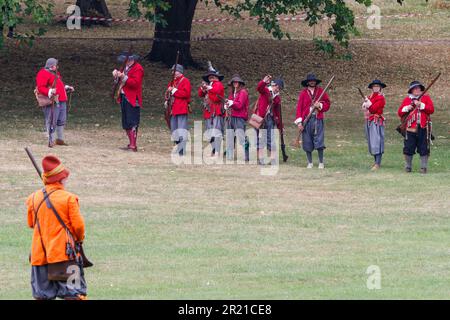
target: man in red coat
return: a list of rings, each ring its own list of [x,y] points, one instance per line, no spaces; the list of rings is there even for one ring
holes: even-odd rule
[[[274,131],[275,127],[282,132],[283,128],[283,124],[280,117],[281,109],[281,98],[280,94],[284,87],[284,81],[281,79],[272,80],[271,76],[267,75],[257,84],[257,91],[259,95],[256,107],[255,113],[264,119],[263,127],[259,128],[265,130],[256,130],[258,155],[258,165],[264,165],[264,148],[266,147],[270,154],[270,164],[274,165],[278,163],[277,160],[278,155],[275,151],[276,147],[275,135]]]
[[[320,101],[316,101],[323,91],[323,88],[317,86],[322,82],[313,74],[308,74],[306,79],[301,82],[304,89],[300,91],[296,111],[296,118],[295,123],[302,132],[302,143],[303,149],[306,153],[308,163],[306,167],[310,169],[313,168],[312,155],[313,150],[317,150],[319,159],[319,169],[324,169],[324,151],[325,147],[324,140],[324,113],[328,111],[330,107],[330,101],[327,93],[324,93]],[[311,112],[313,113],[309,121],[305,125],[304,121]]]
[[[58,61],[54,58],[49,58],[46,62],[45,67],[38,72],[36,78],[36,89],[38,94],[46,96],[53,102],[55,102],[43,107],[45,122],[48,135],[48,145],[50,148],[55,145],[67,145],[64,139],[64,128],[66,124],[67,116],[67,99],[68,101],[66,90],[74,91],[73,86],[65,85],[58,70]],[[55,142],[54,138],[54,134],[56,130],[57,138]]]
[[[191,84],[188,78],[184,76],[184,69],[182,65],[177,64],[172,67],[172,72],[175,68],[175,79],[168,84],[167,93],[166,97],[169,97],[171,105],[171,113],[170,124],[173,141],[178,145],[178,151],[181,156],[186,154],[185,148],[188,136],[188,120],[189,106],[191,99]],[[166,108],[168,102],[166,99]]]
[[[242,147],[245,155],[245,161],[249,160],[248,148],[246,146],[245,129],[246,131],[246,122],[248,118],[248,113],[249,101],[248,92],[245,87],[245,83],[240,76],[235,74],[229,82],[230,92],[227,102],[225,104],[225,109],[228,115],[226,127],[227,131],[226,133],[227,151],[226,149],[227,160],[234,160],[235,136]]]
[[[365,110],[365,130],[370,154],[374,156],[374,163],[371,170],[374,171],[379,169],[381,165],[382,156],[384,152],[384,139],[385,135],[383,111],[385,106],[385,98],[382,90],[387,86],[379,80],[375,78],[367,87],[373,91],[365,100],[362,106],[363,110]]]
[[[421,97],[420,96],[425,89],[423,85],[418,81],[414,81],[410,83],[407,97],[403,101],[398,110],[398,116],[401,118],[407,115],[407,125],[403,151],[405,158],[405,172],[412,172],[412,165],[413,155],[417,152],[419,153],[421,161],[421,173],[427,173],[428,164],[428,160],[430,153],[431,121],[430,115],[434,113],[434,107],[432,99],[426,94]]]
[[[225,101],[224,94],[224,87],[221,81],[225,78],[222,75],[210,65],[208,72],[202,77],[203,81],[198,90],[198,96],[204,99],[203,107],[204,107],[203,113],[206,129],[206,136],[210,139],[210,143],[212,148],[211,156],[217,160],[219,158],[221,145],[224,131],[224,125],[223,102]]]
[[[144,69],[137,61],[139,57],[132,54],[124,53],[118,57],[118,61],[123,63],[128,58],[126,65],[124,70],[113,70],[113,76],[115,79],[119,79],[121,88],[120,95],[118,101],[121,105],[122,119],[122,126],[126,133],[129,139],[129,144],[125,149],[137,152],[137,137],[140,120],[140,110],[142,107],[142,86],[144,74]]]

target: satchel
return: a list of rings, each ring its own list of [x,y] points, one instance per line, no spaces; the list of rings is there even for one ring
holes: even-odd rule
[[[248,122],[249,125],[256,129],[260,129],[264,122],[264,118],[260,116],[255,113],[253,114],[252,114]]]
[[[54,102],[47,96],[42,94],[38,91],[37,86],[34,91],[35,96],[39,107],[44,107],[52,104]]]

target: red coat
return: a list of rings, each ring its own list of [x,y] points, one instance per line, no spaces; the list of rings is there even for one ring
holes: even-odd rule
[[[134,107],[136,107],[136,101],[138,101],[139,107],[142,107],[142,86],[144,74],[144,69],[139,63],[135,62],[131,67],[126,74],[128,78],[127,79],[125,85],[123,86],[123,90],[126,98],[130,104]],[[121,102],[121,98],[119,96],[119,102]]]
[[[301,118],[303,122],[307,116],[308,116],[310,112],[310,108],[315,100],[322,94],[323,88],[317,86],[314,90],[313,94],[311,94],[308,88],[304,88],[304,89],[300,91],[297,105],[296,114],[296,119]],[[324,93],[320,101],[318,102],[322,103],[322,110],[318,111],[316,117],[318,119],[324,119],[324,113],[328,111],[330,107],[330,101],[327,93]]]
[[[168,87],[172,87],[177,88],[177,91],[173,94],[172,115],[179,115],[188,114],[188,106],[191,100],[191,85],[189,79],[183,76],[181,76],[173,81],[169,82]]]
[[[420,120],[421,118],[420,124],[422,128],[426,127],[428,121],[430,121],[430,115],[434,113],[434,107],[433,102],[428,95],[425,95],[419,100],[426,105],[424,110],[419,110],[419,108],[415,108],[414,110],[409,113],[407,120],[407,128],[413,129],[417,128],[417,121],[420,116]],[[403,107],[411,105],[412,100],[408,95],[403,101],[401,105],[398,110],[398,115],[401,119],[404,115],[408,113],[402,111]]]
[[[248,113],[249,101],[248,92],[246,89],[242,89],[235,93],[231,92],[228,99],[233,101],[233,104],[231,106],[231,116],[234,117],[242,118],[246,120],[248,119]]]
[[[279,94],[272,99],[272,95],[265,82],[261,80],[257,86],[257,90],[259,94],[257,105],[256,114],[261,117],[265,117],[269,105],[271,100],[272,100],[272,107],[271,111],[273,115],[274,120],[279,130],[283,130],[283,124],[281,120],[281,98]]]
[[[372,104],[368,109],[368,111],[367,120],[372,121],[379,121],[378,123],[383,126],[384,122],[383,112],[385,105],[385,98],[383,94],[373,92],[368,98],[372,103]]]
[[[223,116],[222,111],[222,100],[224,97],[224,88],[222,82],[215,80],[211,83],[212,89],[205,93],[200,86],[198,93],[199,97],[203,98],[207,96],[209,108],[210,110],[204,109],[203,114],[204,119],[210,119],[213,114],[216,116]]]
[[[39,92],[44,95],[48,96],[49,89],[51,89],[53,85],[55,79],[55,75],[47,69],[43,68],[37,73],[36,80],[36,85]],[[58,79],[56,83],[56,94],[59,95],[58,99],[61,103],[67,101],[67,95],[65,90],[65,86],[62,80],[60,73],[58,71]]]

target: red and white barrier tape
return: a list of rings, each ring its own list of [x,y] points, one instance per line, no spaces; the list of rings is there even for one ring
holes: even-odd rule
[[[70,18],[77,20],[101,22],[136,22],[146,23],[150,22],[146,19],[117,18],[92,17],[81,16],[57,16],[61,20],[66,20]],[[257,21],[260,17],[247,17],[238,19],[233,17],[227,17],[225,18],[207,18],[193,19],[192,23],[202,24],[217,23],[225,22],[244,21]],[[447,14],[443,12],[436,12],[434,13],[423,14],[421,13],[413,13],[390,15],[380,15],[381,18],[401,18],[422,17]],[[286,22],[305,21],[307,17],[304,15],[299,15],[295,16],[278,17],[277,20],[282,22]],[[355,16],[355,19],[366,19],[373,16]],[[320,20],[334,20],[335,18],[324,17]],[[170,31],[175,33],[178,32],[188,32],[186,31]]]

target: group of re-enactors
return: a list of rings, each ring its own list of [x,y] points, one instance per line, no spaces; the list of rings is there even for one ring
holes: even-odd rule
[[[34,229],[30,258],[32,295],[35,299],[44,300],[56,298],[82,300],[87,298],[87,288],[83,270],[80,275],[79,286],[74,288],[63,281],[48,280],[48,265],[71,259],[67,253],[67,248],[83,241],[85,236],[85,225],[79,210],[78,197],[65,190],[64,186],[69,176],[69,172],[55,155],[48,155],[42,161],[44,187],[30,195],[27,201],[29,227]],[[224,76],[211,67],[203,77],[203,81],[198,90],[198,96],[203,99],[203,117],[211,149],[211,158],[217,158],[224,154],[229,159],[234,159],[236,142],[240,145],[247,161],[249,156],[249,143],[245,133],[247,122],[252,113],[264,118],[263,125],[257,133],[258,165],[273,164],[278,156],[275,152],[274,128],[283,131],[281,112],[281,96],[285,81],[266,76],[255,86],[259,98],[249,111],[249,96],[245,82],[237,73],[228,81],[229,93],[225,97]],[[324,114],[331,108],[329,96],[320,85],[321,81],[313,74],[308,74],[301,84],[296,111],[295,123],[302,134],[302,144],[307,160],[307,168],[313,168],[313,150],[318,152],[318,169],[324,169],[325,131]],[[408,88],[407,94],[398,110],[398,117],[407,116],[407,126],[404,141],[405,172],[411,172],[413,156],[417,151],[420,156],[420,171],[426,174],[430,152],[428,135],[430,116],[435,111],[430,95],[421,95],[426,88],[418,81],[412,81]],[[136,55],[121,54],[119,61],[127,61],[123,69],[113,71],[113,78],[122,85],[118,100],[121,108],[122,125],[130,142],[124,149],[136,152],[141,109],[143,105],[142,90],[144,70]],[[51,99],[58,96],[57,102],[42,108],[49,140],[48,147],[67,146],[64,134],[67,116],[67,93],[75,90],[73,86],[66,85],[58,71],[58,61],[51,57],[37,74],[36,85],[39,93]],[[171,108],[170,129],[180,157],[185,154],[191,97],[191,84],[185,73],[182,65],[177,64],[172,67],[175,77],[167,86]],[[383,112],[386,103],[383,90],[387,86],[377,78],[369,84],[370,93],[364,100],[362,107],[365,113],[365,131],[369,151],[374,159],[372,170],[378,170],[381,166],[384,151],[385,123]],[[270,163],[263,162],[263,148],[269,150]],[[227,128],[226,151],[221,153],[223,136]],[[52,207],[56,210],[68,229],[65,229],[54,213]],[[69,243],[71,238],[76,243]]]

